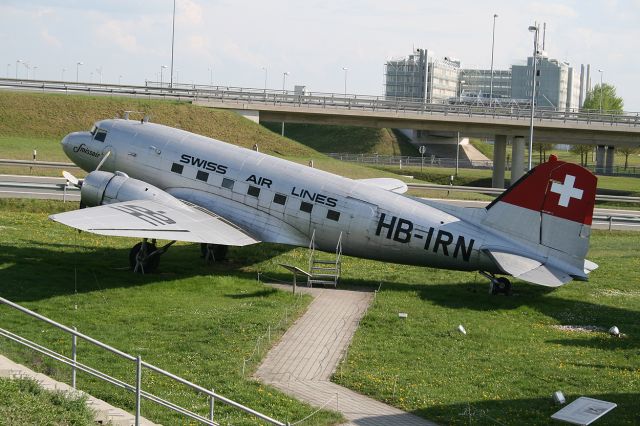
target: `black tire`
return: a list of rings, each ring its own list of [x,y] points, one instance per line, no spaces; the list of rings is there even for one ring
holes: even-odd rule
[[[510,295],[511,293],[512,284],[511,283],[507,278],[503,277],[499,277],[497,280],[498,282],[498,286],[496,286],[500,289],[497,291],[506,295]]]
[[[201,257],[207,259],[207,249],[209,249],[214,258],[210,261],[217,262],[226,260],[228,249],[228,245],[223,245],[211,244],[201,243]]]
[[[160,259],[160,254],[155,255],[147,258],[142,264],[145,273],[150,273],[156,271],[159,265]],[[131,270],[135,271],[136,259],[138,254],[142,248],[143,243],[141,242],[133,246],[129,254],[129,261]],[[154,243],[146,243],[147,255],[153,253],[157,249]],[[137,273],[143,273],[143,270],[138,270]]]

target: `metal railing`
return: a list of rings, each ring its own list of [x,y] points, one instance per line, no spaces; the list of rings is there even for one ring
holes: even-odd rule
[[[141,398],[146,399],[196,421],[207,425],[218,426],[214,419],[214,403],[218,401],[273,425],[286,426],[286,424],[225,397],[202,387],[142,360],[140,356],[133,356],[81,333],[72,328],[63,325],[8,300],[0,297],[0,303],[5,305],[59,329],[71,336],[71,344],[72,354],[70,358],[0,327],[0,335],[71,367],[72,371],[72,387],[76,389],[76,371],[79,370],[122,389],[135,393],[135,422],[136,426],[140,425],[141,409]],[[202,416],[176,404],[142,389],[142,380],[143,368],[164,376],[197,392],[206,395],[209,399],[209,417]],[[77,342],[78,338],[90,343],[106,351],[116,355],[134,364],[136,375],[136,384],[130,384],[84,364],[77,360]]]
[[[82,92],[90,94],[155,98],[170,98],[179,100],[229,102],[248,104],[302,107],[311,108],[390,112],[397,114],[421,114],[518,120],[529,120],[531,111],[528,105],[512,104],[450,104],[446,101],[439,103],[429,103],[408,99],[366,95],[317,92],[301,92],[281,90],[190,84],[175,84],[170,88],[168,83],[145,82],[145,86],[89,83],[85,82],[77,83],[62,81],[36,80],[27,80],[0,78],[0,87],[18,89],[58,92]],[[574,123],[588,125],[640,127],[640,112],[619,112],[575,109],[563,110],[547,107],[538,107],[535,111],[535,119],[541,122]]]

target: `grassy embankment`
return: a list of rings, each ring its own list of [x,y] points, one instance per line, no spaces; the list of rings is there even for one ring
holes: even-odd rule
[[[364,178],[393,175],[361,166],[348,164],[329,158],[313,149],[293,140],[281,136],[230,111],[194,106],[186,102],[138,99],[114,97],[49,94],[19,93],[0,91],[0,158],[31,159],[33,150],[37,150],[37,159],[43,161],[69,161],[61,149],[59,142],[66,134],[75,131],[89,130],[95,121],[120,115],[126,110],[146,112],[151,117],[151,121],[180,128],[248,148],[257,143],[260,151],[304,164],[313,159],[314,167],[334,173],[354,178]],[[0,173],[29,173],[58,176],[59,170],[1,167]]]
[[[398,132],[390,129],[385,129],[350,126],[304,124],[291,123],[285,125],[285,135],[289,138],[320,152],[329,153],[376,154],[382,155],[405,156],[419,156],[417,149],[412,145],[405,136]],[[281,133],[281,123],[263,122],[264,126],[276,133]]]
[[[277,261],[302,266],[308,261],[304,250],[291,250],[287,247],[265,244],[230,250],[230,261],[209,266],[200,259],[199,245],[178,243],[163,257],[159,273],[141,276],[128,271],[128,251],[134,240],[122,238],[107,238],[77,231],[47,220],[47,214],[77,207],[77,203],[67,203],[26,200],[0,200],[0,295],[131,354],[141,355],[142,359],[282,421],[297,421],[316,410],[249,378],[267,350],[305,309],[310,299],[271,289],[256,281],[257,271],[268,269],[278,278],[289,281],[290,275],[277,266]],[[0,305],[2,327],[70,356],[71,340],[68,335]],[[142,377],[145,389],[204,415],[208,412],[208,400],[145,369]],[[135,383],[135,364],[102,351],[83,341],[78,342],[78,360],[130,383]],[[3,339],[0,343],[0,351],[12,359],[69,384],[71,369]],[[131,411],[135,408],[132,394],[98,381],[83,373],[78,373],[78,387],[94,396]],[[184,419],[148,402],[143,402],[142,414],[161,424],[181,424]],[[226,424],[258,424],[219,403],[216,407],[216,418]],[[340,415],[323,411],[304,424],[329,425],[339,420]],[[249,359],[244,377],[242,371],[245,358]],[[253,354],[260,337],[259,352]],[[266,338],[270,326],[271,342]]]
[[[7,425],[65,425],[86,426],[95,425],[93,413],[87,406],[85,397],[77,397],[60,392],[45,391],[36,381],[27,378],[15,379],[0,378],[0,424]]]

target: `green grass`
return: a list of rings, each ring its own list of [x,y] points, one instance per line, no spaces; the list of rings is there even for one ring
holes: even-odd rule
[[[60,392],[52,392],[44,390],[35,380],[26,378],[13,379],[0,378],[0,424],[7,425],[78,425],[95,425],[93,414],[86,404],[86,397],[76,397]]]
[[[365,127],[309,124],[287,123],[284,128],[286,137],[299,142],[320,152],[329,153],[353,153],[389,155],[419,156],[417,149],[409,142],[408,138],[399,132],[388,129],[382,129]],[[281,123],[263,122],[264,126],[277,134],[281,134]]]
[[[141,355],[142,359],[280,420],[296,421],[316,410],[250,378],[261,357],[308,304],[309,299],[270,289],[257,281],[256,271],[270,269],[279,279],[289,279],[288,274],[279,270],[275,262],[303,265],[306,261],[304,250],[291,250],[287,247],[266,244],[229,250],[231,261],[208,266],[199,258],[199,246],[191,244],[176,245],[163,257],[159,273],[142,276],[127,271],[128,250],[135,240],[101,237],[76,231],[47,220],[47,213],[77,208],[77,203],[1,200],[0,208],[0,295],[134,355]],[[1,307],[2,327],[44,344],[68,356],[72,342],[68,336],[5,307]],[[145,369],[143,380],[145,388],[204,415],[209,412],[206,399]],[[134,381],[134,364],[100,351],[82,340],[78,347],[78,360],[130,383]],[[69,383],[70,369],[3,339],[0,343],[0,350],[10,358]],[[129,411],[134,409],[133,395],[100,382],[80,372],[78,382],[80,389]],[[184,419],[146,401],[142,409],[143,416],[164,424],[180,424]],[[216,405],[217,418],[225,424],[256,424],[256,421],[229,409],[220,403]],[[339,421],[340,415],[324,411],[311,419],[310,424],[327,425]],[[244,358],[249,358],[246,377],[241,376]],[[262,337],[258,356],[253,355],[257,340]],[[266,335],[270,325],[272,342],[266,343]]]
[[[350,388],[442,424],[550,424],[549,416],[559,408],[550,401],[553,391],[562,390],[569,401],[584,395],[618,403],[618,408],[597,423],[605,425],[636,424],[640,420],[637,401],[640,396],[640,368],[638,362],[640,343],[640,307],[638,233],[609,233],[596,231],[592,237],[590,259],[599,263],[600,269],[594,271],[588,283],[573,282],[556,290],[515,282],[513,297],[489,296],[487,279],[475,274],[393,265],[375,265],[357,262],[344,268],[355,282],[382,281],[381,291],[362,321],[349,350],[348,357],[336,374],[334,380]],[[616,324],[625,335],[621,338],[612,338],[605,332],[582,333],[558,330],[555,325],[595,325],[605,329]],[[463,335],[455,329],[463,324],[469,334]],[[409,313],[406,321],[398,318],[399,311]]]

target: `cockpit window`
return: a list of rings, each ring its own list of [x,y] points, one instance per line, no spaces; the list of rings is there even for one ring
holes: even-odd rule
[[[94,125],[91,130],[90,132],[92,136],[92,137],[96,135],[95,134],[97,130],[97,126]]]
[[[104,142],[106,138],[107,134],[108,133],[104,130],[100,129],[96,129],[96,131],[94,134],[94,139],[101,142]]]

